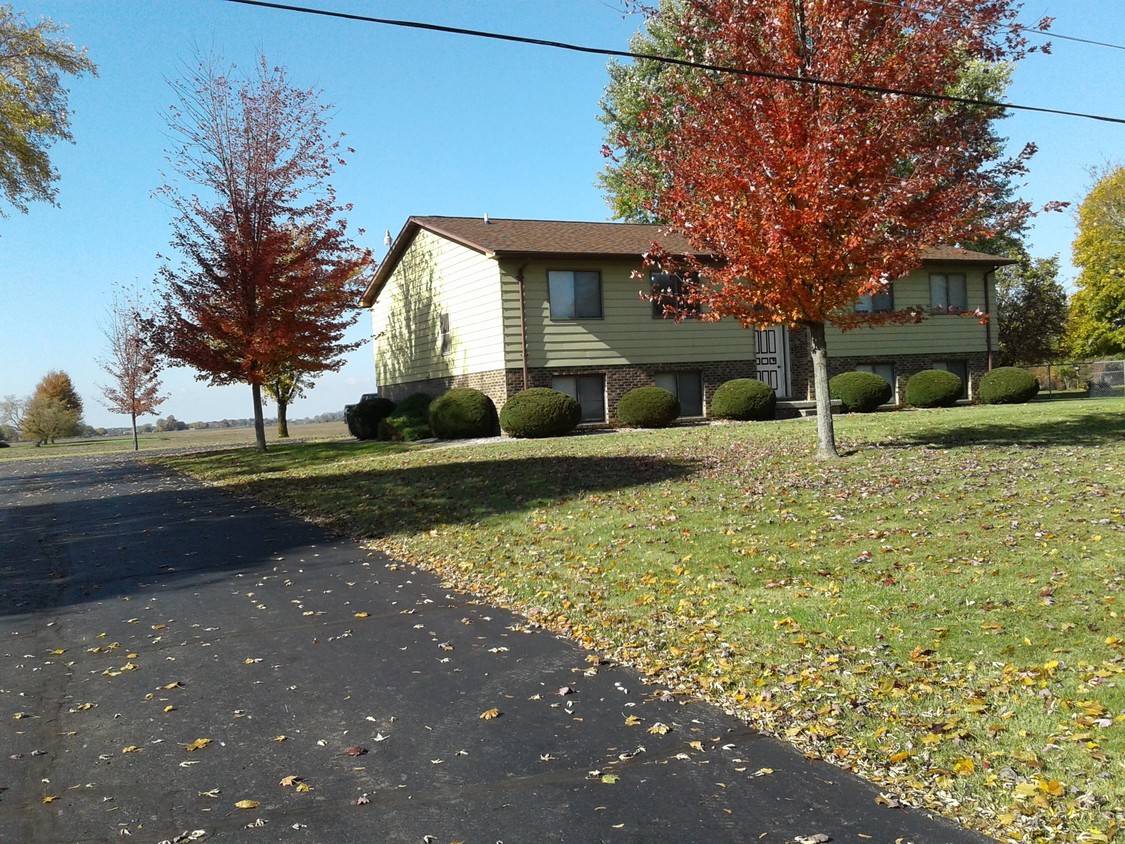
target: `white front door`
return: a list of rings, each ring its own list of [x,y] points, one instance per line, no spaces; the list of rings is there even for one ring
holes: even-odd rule
[[[788,398],[789,394],[787,351],[787,333],[784,326],[775,326],[765,329],[757,329],[755,333],[756,353],[755,359],[756,377],[773,388],[778,398]]]

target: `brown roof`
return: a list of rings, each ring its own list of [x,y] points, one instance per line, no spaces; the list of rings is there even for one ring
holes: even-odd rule
[[[564,256],[572,258],[639,258],[657,241],[667,252],[699,255],[683,237],[652,224],[501,219],[476,217],[411,216],[402,229],[361,300],[363,307],[370,307],[417,233],[423,228],[492,258],[536,256]],[[923,261],[956,262],[997,266],[1013,262],[999,257],[953,247],[942,247],[924,250]]]

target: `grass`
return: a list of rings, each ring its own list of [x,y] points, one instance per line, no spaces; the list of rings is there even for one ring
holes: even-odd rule
[[[265,499],[440,574],[449,582],[502,603],[604,655],[628,662],[677,691],[709,697],[763,730],[870,778],[902,801],[925,806],[1007,841],[1108,841],[1125,823],[1125,469],[1125,407],[1118,399],[843,416],[836,426],[844,460],[813,461],[814,429],[806,422],[731,424],[441,448],[335,442],[277,445],[265,456],[248,450],[161,458],[175,468]]]
[[[8,448],[0,448],[0,461],[115,454],[133,452],[132,435],[80,438],[70,438],[39,447],[31,442],[15,442]],[[245,446],[254,444],[254,428],[216,428],[208,429],[140,434],[138,438],[139,450],[144,452],[173,450],[177,451]],[[291,438],[299,440],[349,437],[346,426],[343,422],[289,424]],[[266,425],[267,443],[284,442],[276,437],[276,425]]]

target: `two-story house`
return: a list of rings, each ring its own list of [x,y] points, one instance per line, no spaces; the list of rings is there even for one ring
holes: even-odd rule
[[[754,377],[773,385],[779,398],[804,401],[813,397],[807,332],[782,326],[748,331],[733,321],[670,320],[649,296],[654,280],[662,287],[670,280],[650,278],[641,257],[657,241],[668,252],[686,254],[691,246],[653,225],[426,216],[409,218],[360,302],[372,310],[377,388],[395,400],[418,391],[436,395],[454,386],[474,387],[490,395],[499,408],[512,394],[531,386],[551,386],[578,398],[586,422],[610,422],[620,396],[637,385],[658,384],[678,395],[685,417],[706,416],[713,390],[731,378]],[[991,367],[996,341],[994,325],[979,316],[995,310],[994,270],[1009,260],[951,247],[925,251],[921,269],[893,283],[889,293],[857,302],[857,310],[918,308],[927,315],[921,322],[857,329],[844,333],[829,328],[828,344],[830,373],[866,369],[887,378],[900,398],[907,377],[924,369],[943,368],[959,374],[971,398],[981,375]]]

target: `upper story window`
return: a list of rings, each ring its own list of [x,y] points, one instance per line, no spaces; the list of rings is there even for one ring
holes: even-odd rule
[[[931,308],[936,313],[960,313],[968,309],[966,277],[964,273],[930,273]]]
[[[881,292],[862,296],[855,304],[855,313],[876,313],[889,312],[893,310],[893,289],[891,285],[889,285]]]
[[[685,293],[685,278],[678,274],[653,272],[650,276],[652,299],[652,318],[657,319],[662,319],[666,317],[666,308],[677,308],[684,312],[693,316],[698,315],[700,311],[700,306],[698,302],[686,303],[682,301]]]
[[[548,275],[550,318],[556,320],[564,320],[602,317],[601,278],[599,271],[573,271],[551,270]]]

